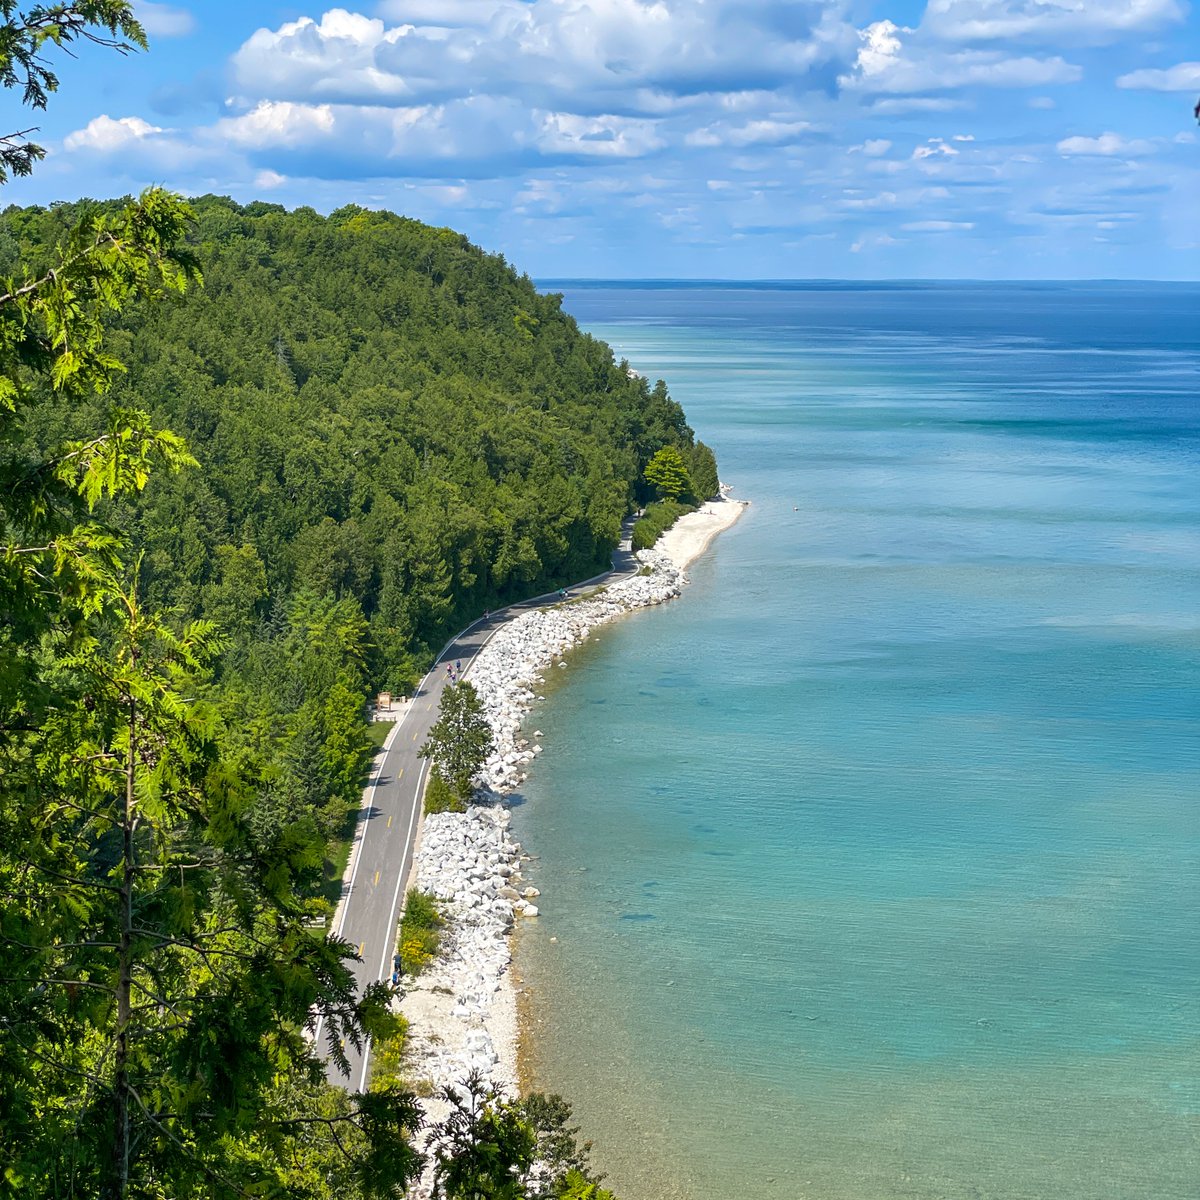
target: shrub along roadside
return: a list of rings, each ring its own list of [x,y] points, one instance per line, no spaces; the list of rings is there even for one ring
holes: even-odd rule
[[[400,926],[400,949],[402,974],[406,977],[418,975],[437,953],[444,921],[432,896],[413,888],[407,892],[405,907]]]
[[[447,782],[438,770],[432,768],[426,787],[424,799],[424,811],[425,815],[448,812],[462,813],[466,811],[466,806],[463,800]]]
[[[372,1042],[372,1050],[370,1086],[372,1091],[383,1091],[392,1086],[408,1086],[403,1069],[403,1061],[407,1046],[408,1020],[396,1013],[397,1030],[389,1037]]]
[[[675,501],[661,501],[648,505],[643,515],[634,526],[632,534],[632,547],[634,551],[651,548],[662,534],[674,525],[679,518],[689,512],[695,511],[695,506],[683,504]]]

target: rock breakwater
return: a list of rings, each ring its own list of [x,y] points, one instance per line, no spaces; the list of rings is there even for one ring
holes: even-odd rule
[[[542,748],[522,735],[522,721],[537,698],[537,687],[556,664],[566,667],[562,656],[587,639],[593,628],[634,610],[678,597],[687,579],[667,555],[651,549],[638,554],[644,573],[618,580],[594,596],[527,613],[501,628],[474,661],[468,675],[479,694],[494,735],[495,750],[485,765],[483,780],[487,787],[502,794],[515,790],[525,778],[526,768]]]
[[[441,953],[413,984],[401,1007],[410,1020],[409,1051],[417,1074],[438,1086],[461,1081],[474,1069],[501,1085],[511,1086],[515,1079],[515,1055],[501,1055],[513,1041],[513,1025],[495,1004],[511,959],[508,941],[516,907],[526,905],[514,885],[520,883],[521,847],[508,836],[509,811],[498,805],[471,807],[465,814],[443,813],[426,817],[417,864],[417,887],[435,897],[447,922]]]
[[[523,735],[522,726],[548,670],[566,665],[562,657],[598,626],[637,609],[678,597],[687,578],[668,555],[653,550],[640,552],[641,571],[588,596],[523,614],[501,628],[471,664],[466,675],[477,689],[494,733],[495,748],[479,780],[478,803],[463,814],[445,813],[425,817],[415,860],[416,886],[437,898],[448,923],[440,956],[412,985],[400,1006],[410,1025],[406,1066],[410,1079],[431,1081],[435,1088],[459,1084],[475,1069],[499,1089],[515,1094],[517,1063],[516,994],[511,980],[509,936],[516,918],[537,916],[536,893],[521,877],[522,849],[509,835],[509,814],[502,799],[518,787],[541,746]],[[437,1120],[441,1106],[434,1106],[430,1116]]]

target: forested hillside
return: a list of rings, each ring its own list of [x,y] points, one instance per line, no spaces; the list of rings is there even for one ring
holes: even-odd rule
[[[207,197],[191,207],[154,190],[132,203],[7,210],[0,221],[0,535],[0,1132],[9,1151],[0,1195],[399,1197],[421,1162],[410,1142],[423,1117],[413,1094],[393,1075],[357,1098],[327,1087],[304,1030],[319,1013],[336,1046],[374,1038],[394,1061],[401,1032],[382,984],[357,995],[345,961],[354,951],[326,929],[370,749],[365,702],[374,686],[411,687],[447,633],[489,606],[604,567],[626,513],[650,494],[643,472],[668,447],[670,495],[715,485],[715,467],[661,384],[651,389],[508,266],[451,232],[353,208],[324,217]],[[542,1122],[492,1097],[475,1116],[505,1133],[509,1150],[487,1168],[518,1196]],[[472,1124],[430,1147],[448,1171],[479,1133]],[[574,1158],[554,1177],[591,1191]]]
[[[404,1027],[385,983],[359,989],[348,965],[356,949],[330,932],[328,917],[369,748],[365,699],[375,685],[410,686],[448,630],[483,607],[602,566],[655,451],[678,450],[712,484],[712,463],[661,386],[650,392],[525,280],[454,233],[352,208],[329,217],[207,197],[193,205],[153,187],[135,201],[6,210],[0,220],[0,1148],[0,1198],[400,1200],[428,1161],[442,1197],[611,1198],[596,1186],[561,1101],[504,1101],[475,1080],[442,1093],[450,1114],[433,1127],[401,1068]],[[146,49],[146,36],[128,0],[21,6],[0,0],[0,86],[35,110],[48,107],[63,51]],[[385,1064],[362,1095],[330,1086],[310,1034],[319,1018],[335,1063],[370,1039]],[[23,131],[0,136],[0,184],[31,173],[46,152]]]
[[[126,518],[145,554],[142,583],[148,600],[217,619],[238,634],[275,619],[302,593],[356,601],[369,623],[369,670],[377,683],[403,688],[424,670],[428,654],[464,621],[501,601],[604,568],[649,458],[664,444],[692,445],[692,432],[664,387],[631,378],[606,345],[580,333],[555,296],[542,296],[499,257],[484,254],[455,232],[352,207],[323,218],[314,211],[206,197],[196,202],[195,249],[205,275],[204,288],[126,313],[108,343],[129,374],[101,404],[43,411],[42,437],[49,443],[96,429],[111,403],[135,405],[185,438],[203,468],[157,485]],[[78,215],[77,206],[6,211],[4,248],[34,263]]]
[[[138,589],[145,604],[184,619],[211,619],[230,642],[215,673],[214,691],[231,736],[262,766],[264,782],[254,819],[263,832],[310,817],[334,844],[356,804],[367,748],[364,703],[372,688],[410,689],[449,634],[487,608],[593,574],[607,566],[623,517],[649,494],[641,472],[663,445],[711,461],[662,383],[651,388],[561,311],[559,297],[541,295],[498,256],[484,254],[455,232],[351,206],[329,216],[207,196],[193,203],[196,220],[188,239],[204,274],[204,286],[129,308],[110,321],[105,347],[128,368],[104,397],[47,398],[27,418],[27,430],[44,451],[103,428],[114,405],[138,409],[185,439],[200,468],[167,475],[107,513],[141,554]],[[38,267],[89,205],[7,209],[0,227],[0,257]]]

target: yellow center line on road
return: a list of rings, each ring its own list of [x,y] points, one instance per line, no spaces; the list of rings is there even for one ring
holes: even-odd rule
[[[398,780],[402,778],[404,773],[404,768],[400,768],[397,777]]]
[[[415,731],[414,732],[412,738],[413,741],[416,741],[418,739],[419,733]]]
[[[380,870],[376,870],[374,881],[374,886],[378,886],[381,872]]]
[[[392,824],[393,815],[389,815],[387,822],[387,827],[390,828]]]
[[[358,951],[358,955],[361,959],[363,952],[365,946],[365,942],[361,942]]]

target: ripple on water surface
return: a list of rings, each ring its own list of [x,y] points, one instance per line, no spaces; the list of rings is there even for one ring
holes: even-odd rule
[[[1195,390],[1200,354],[1177,289],[813,291],[567,290],[566,306],[652,377],[662,373],[753,508],[698,566],[683,600],[608,628],[580,651],[536,721],[545,745],[517,820],[543,892],[542,918],[522,935],[518,956],[540,1020],[533,1064],[540,1086],[567,1094],[622,1200],[806,1197],[816,1200],[1195,1200],[1200,1168],[1200,815],[1197,811],[1200,534]]]

